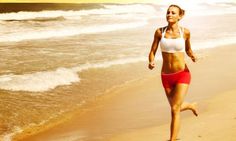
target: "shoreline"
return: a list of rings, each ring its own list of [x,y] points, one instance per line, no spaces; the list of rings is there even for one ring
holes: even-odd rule
[[[159,126],[165,125],[170,119],[169,115],[169,111],[162,111],[167,119],[163,120],[163,118],[155,119],[158,116],[145,115],[146,113],[151,112],[154,114],[159,114],[154,110],[169,110],[168,104],[166,98],[162,95],[163,91],[161,83],[159,78],[159,74],[155,75],[157,77],[153,77],[153,74],[160,72],[160,67],[141,80],[136,80],[109,90],[104,94],[93,100],[84,105],[85,109],[81,111],[79,110],[68,115],[64,115],[64,119],[68,119],[62,121],[60,117],[58,124],[56,124],[47,128],[43,127],[39,133],[37,128],[34,133],[32,129],[29,129],[12,138],[14,140],[35,141],[40,139],[43,140],[49,140],[55,137],[59,134],[68,133],[80,128],[83,123],[82,121],[78,121],[78,118],[83,117],[83,120],[88,124],[90,122],[94,123],[98,123],[98,121],[94,122],[94,118],[90,116],[97,116],[99,110],[104,112],[102,113],[110,116],[110,114],[114,114],[112,110],[105,106],[112,106],[117,110],[119,114],[125,114],[122,116],[127,116],[124,120],[130,120],[128,114],[127,110],[133,111],[135,116],[139,115],[146,119],[137,119],[136,123],[140,121],[146,122],[148,117],[150,121],[148,124],[143,123],[138,127],[132,127],[131,130],[137,130],[141,129],[145,127],[149,127],[153,124]],[[209,49],[205,49],[203,53],[208,55],[198,60],[197,64],[191,63],[189,59],[187,61],[188,67],[189,65],[193,78],[192,85],[189,91],[190,95],[191,96],[187,96],[186,100],[197,100],[203,101],[213,96],[217,90],[219,94],[223,93],[234,87],[230,86],[222,86],[216,89],[213,89],[218,82],[215,78],[214,80],[215,75],[221,72],[221,70],[217,70],[220,72],[214,72],[211,67],[206,69],[209,65],[202,61],[206,61],[209,63],[213,63],[215,67],[218,64],[224,65],[219,62],[221,56],[223,60],[228,57],[232,59],[234,56],[225,56],[236,51],[233,47],[235,45],[227,45],[227,47],[223,46],[216,48],[219,50]],[[205,80],[206,76],[203,76],[203,78],[198,78],[196,77],[204,75],[204,68],[206,71],[214,73],[207,77],[213,78],[211,81],[209,93],[208,95],[197,95],[197,93],[203,93],[205,89],[198,90],[203,84],[199,84],[199,80]],[[133,104],[137,104],[134,102],[140,102],[141,106],[138,106],[141,111],[145,111],[141,115],[136,113],[134,105],[130,105],[129,102],[133,102]],[[204,113],[207,109],[207,104],[201,101],[199,107]],[[187,112],[188,113],[183,113],[184,120],[189,117],[191,113]],[[108,119],[105,115],[99,114],[101,120]],[[92,125],[84,125],[87,129],[91,129]],[[122,106],[117,109],[116,106],[122,104],[122,103],[127,105]],[[215,61],[211,59],[214,57],[214,55],[218,55]],[[116,130],[115,135],[124,134],[117,131]],[[65,131],[58,129],[64,126]],[[80,124],[73,125],[74,122],[79,122]],[[150,93],[144,97],[143,96],[146,92]],[[150,84],[150,82],[157,82],[154,84]],[[113,135],[108,135],[109,137],[104,138],[109,138]],[[200,64],[202,69],[198,68]],[[158,104],[154,103],[156,102],[161,102]],[[126,109],[126,106],[131,106]],[[128,95],[130,92],[133,94]],[[195,52],[201,52],[200,50]],[[156,63],[160,65],[160,62]],[[151,85],[147,86],[147,83]],[[160,101],[156,101],[157,98]],[[112,125],[115,123],[109,123]],[[149,106],[153,106],[152,108]],[[99,126],[103,126],[102,124]]]

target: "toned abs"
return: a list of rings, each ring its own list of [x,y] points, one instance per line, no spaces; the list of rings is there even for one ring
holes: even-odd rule
[[[172,73],[180,71],[185,69],[185,65],[184,54],[183,52],[170,53],[162,52],[163,61],[162,72],[167,73]]]

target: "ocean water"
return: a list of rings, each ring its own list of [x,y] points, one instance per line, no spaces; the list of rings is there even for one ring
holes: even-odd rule
[[[53,119],[62,115],[66,112],[75,110],[88,101],[97,97],[105,92],[126,82],[141,78],[146,70],[146,66],[140,69],[137,63],[143,62],[147,62],[154,32],[159,27],[166,26],[165,15],[167,6],[154,4],[5,4],[1,3],[0,6],[0,69],[0,133],[2,140],[11,140],[11,137],[27,128],[47,124]],[[234,3],[217,3],[211,4],[207,3],[198,5],[193,9],[188,9],[185,16],[179,24],[191,30],[192,50],[203,50],[206,48],[212,48],[222,45],[232,44],[236,43],[236,8]],[[157,55],[157,59],[161,59],[160,55]]]

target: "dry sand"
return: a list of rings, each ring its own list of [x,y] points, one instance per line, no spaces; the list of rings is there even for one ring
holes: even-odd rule
[[[189,141],[235,141],[236,139],[235,132],[236,134],[236,90],[232,90],[218,95],[207,101],[208,107],[207,112],[200,113],[199,117],[190,117],[182,119],[182,123],[181,128],[182,126],[179,136],[178,140]],[[166,125],[150,127],[119,135],[116,135],[107,140],[112,141],[167,141],[169,137],[169,124],[164,124]]]

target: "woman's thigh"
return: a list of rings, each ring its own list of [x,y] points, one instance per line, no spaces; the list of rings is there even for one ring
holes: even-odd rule
[[[189,84],[182,83],[178,83],[177,85],[176,83],[176,86],[172,88],[165,88],[166,95],[168,99],[170,106],[177,105],[181,105],[183,102],[188,90]]]

